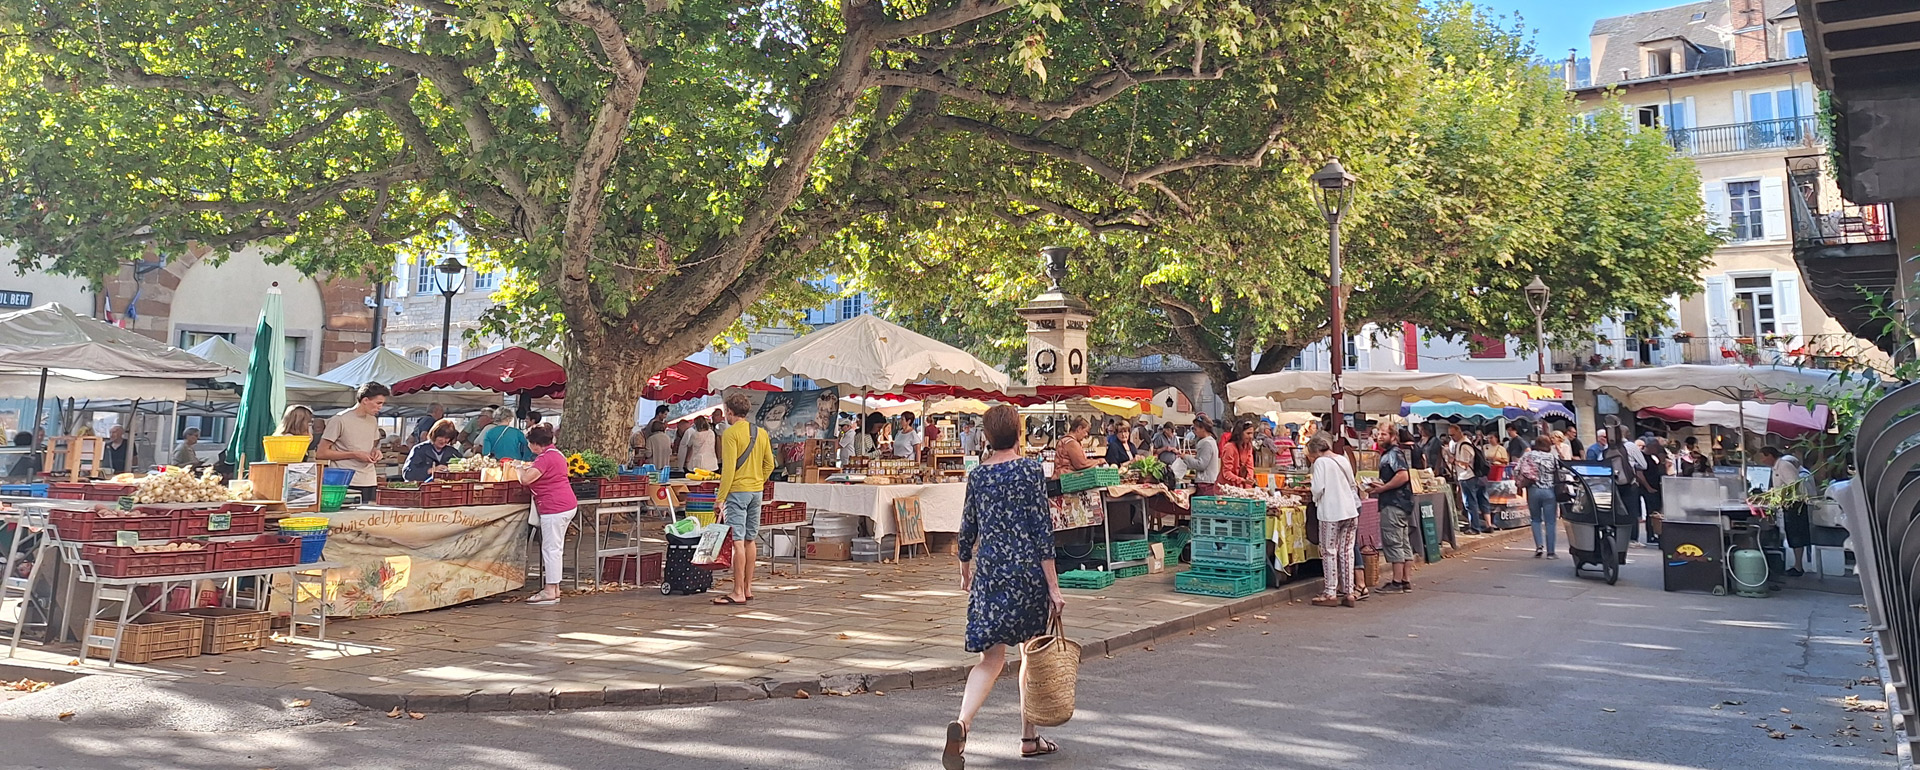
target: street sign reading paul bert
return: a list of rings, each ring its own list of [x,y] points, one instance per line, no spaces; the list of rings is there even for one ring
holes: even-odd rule
[[[0,290],[0,309],[20,309],[32,307],[33,294],[29,292]]]

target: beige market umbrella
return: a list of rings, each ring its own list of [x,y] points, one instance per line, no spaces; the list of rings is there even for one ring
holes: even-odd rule
[[[1493,406],[1527,406],[1528,398],[1524,391],[1459,374],[1419,372],[1380,372],[1361,371],[1344,373],[1341,381],[1346,394],[1356,398],[1343,400],[1343,406],[1362,412],[1398,414],[1402,403],[1408,400],[1424,399]],[[1270,403],[1260,403],[1268,410],[1324,413],[1332,409],[1331,391],[1333,386],[1332,373],[1313,371],[1288,371],[1248,377],[1228,384],[1228,398],[1238,405],[1242,399],[1256,398],[1267,399]]]
[[[780,377],[802,377],[824,386],[842,386],[844,394],[898,392],[908,384],[926,381],[980,390],[1003,391],[1011,385],[1007,375],[964,351],[871,315],[861,316],[797,338],[775,348],[708,374],[708,388],[717,390]]]
[[[1589,388],[1613,397],[1632,410],[1714,402],[1736,403],[1749,400],[1786,401],[1810,404],[1829,400],[1850,390],[1878,386],[1877,381],[1834,371],[1787,366],[1701,365],[1695,364],[1615,370],[1588,374],[1586,380]]]

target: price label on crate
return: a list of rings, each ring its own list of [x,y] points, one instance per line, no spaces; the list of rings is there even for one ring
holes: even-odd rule
[[[115,545],[121,547],[136,547],[139,543],[139,538],[138,533],[131,531],[126,531],[122,530],[115,533]]]
[[[136,504],[134,496],[120,496],[116,502],[116,508],[120,511],[132,511]]]
[[[219,531],[230,531],[232,522],[231,514],[227,513],[219,513],[208,515],[208,530],[216,532]]]

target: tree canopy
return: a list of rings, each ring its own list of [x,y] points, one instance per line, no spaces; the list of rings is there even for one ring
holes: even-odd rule
[[[1673,155],[1657,133],[1640,133],[1613,110],[1582,116],[1558,80],[1533,63],[1524,38],[1467,4],[1430,7],[1417,34],[1417,64],[1405,77],[1341,107],[1357,119],[1315,132],[1301,162],[1213,171],[1179,211],[1158,210],[1152,227],[1107,227],[1081,219],[978,203],[931,225],[894,216],[871,216],[848,260],[896,314],[922,324],[979,327],[969,334],[1000,354],[1020,348],[1022,329],[1009,311],[1039,290],[1034,251],[1048,241],[1078,247],[1078,269],[1068,286],[1098,309],[1093,344],[1113,354],[1177,354],[1200,365],[1223,395],[1227,381],[1279,368],[1329,333],[1326,226],[1307,179],[1325,157],[1338,155],[1361,179],[1343,225],[1349,330],[1372,324],[1391,330],[1408,321],[1437,336],[1530,334],[1534,321],[1521,290],[1535,273],[1554,291],[1549,329],[1576,336],[1598,319],[1634,311],[1643,319],[1665,318],[1668,297],[1696,292],[1698,271],[1717,242],[1706,226],[1693,165]],[[898,249],[867,248],[867,244],[901,242]]]
[[[213,4],[183,0],[0,1],[0,190],[5,196],[0,238],[19,246],[19,267],[98,277],[145,251],[199,242],[220,250],[264,243],[275,258],[314,272],[376,272],[457,232],[514,274],[492,323],[519,336],[558,335],[569,358],[566,441],[609,450],[621,444],[644,378],[711,341],[773,291],[786,292],[827,266],[850,225],[884,212],[932,226],[958,210],[984,205],[1099,232],[1141,232],[1198,212],[1216,173],[1306,162],[1317,147],[1368,119],[1356,111],[1402,80],[1410,60],[1411,0],[928,0],[717,2],[713,0],[334,0]]]

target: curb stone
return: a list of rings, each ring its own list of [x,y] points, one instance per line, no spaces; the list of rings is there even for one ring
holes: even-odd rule
[[[803,690],[816,697],[831,692],[850,694],[943,688],[964,682],[972,666],[948,665],[881,673],[836,671],[815,677],[757,677],[742,681],[617,688],[570,687],[558,690],[546,687],[520,687],[509,690],[479,690],[461,694],[446,692],[384,693],[347,691],[331,694],[383,712],[394,706],[422,713],[546,711],[606,706],[629,707],[673,706],[788,698]],[[1252,612],[1311,598],[1319,592],[1319,580],[1302,580],[1146,628],[1125,632],[1105,639],[1083,640],[1083,661],[1097,655],[1110,657],[1162,640],[1183,636]],[[1464,543],[1446,554],[1451,560],[1500,546],[1529,531],[1522,527]]]

